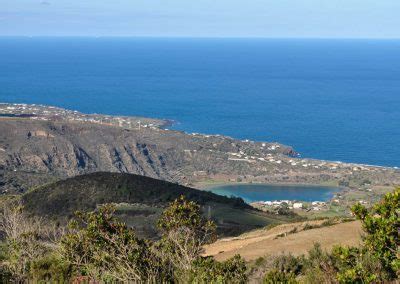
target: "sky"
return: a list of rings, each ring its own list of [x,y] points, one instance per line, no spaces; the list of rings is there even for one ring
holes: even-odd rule
[[[91,0],[0,0],[0,36],[139,36],[184,37],[260,37],[283,38],[400,38],[400,0],[240,0]]]

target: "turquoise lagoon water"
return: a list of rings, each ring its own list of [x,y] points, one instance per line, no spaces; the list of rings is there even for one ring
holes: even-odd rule
[[[240,197],[247,202],[282,200],[295,200],[311,202],[314,201],[325,201],[330,199],[341,189],[333,187],[318,186],[296,185],[277,185],[255,184],[235,184],[233,185],[224,185],[206,188],[207,190],[220,195]]]

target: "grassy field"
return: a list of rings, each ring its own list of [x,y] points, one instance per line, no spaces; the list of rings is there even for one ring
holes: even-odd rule
[[[312,221],[286,224],[280,225],[270,229],[263,229],[254,231],[235,238],[227,238],[218,240],[217,242],[205,247],[205,255],[212,255],[218,260],[225,260],[238,253],[248,261],[254,260],[267,255],[277,255],[283,252],[298,255],[306,253],[316,242],[320,243],[323,249],[329,249],[338,244],[345,245],[358,245],[361,241],[361,225],[358,221],[354,221],[323,226],[325,221]],[[308,225],[312,229],[305,229]]]

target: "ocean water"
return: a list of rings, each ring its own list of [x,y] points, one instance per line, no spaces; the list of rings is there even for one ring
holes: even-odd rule
[[[226,185],[211,187],[205,189],[214,193],[228,197],[233,196],[242,198],[247,202],[266,201],[283,200],[296,200],[309,202],[316,201],[326,201],[332,198],[340,189],[332,187],[317,186],[285,185],[274,185],[252,184],[238,184],[234,185]]]
[[[263,141],[275,141],[293,146],[304,157],[400,167],[400,41],[390,40],[283,40],[249,39],[83,38],[0,38],[0,102],[49,104],[90,113],[133,115],[173,119],[179,122],[173,128],[184,131],[228,135],[236,138]]]

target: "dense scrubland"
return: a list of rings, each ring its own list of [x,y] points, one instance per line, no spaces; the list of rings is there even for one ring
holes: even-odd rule
[[[3,282],[55,282],[96,283],[101,282],[114,283],[118,282],[143,283],[326,283],[362,283],[397,282],[400,276],[399,240],[400,220],[400,189],[396,189],[371,208],[367,208],[360,204],[353,205],[352,210],[356,218],[361,221],[364,232],[362,245],[355,247],[337,246],[326,252],[317,244],[306,255],[296,256],[288,254],[260,258],[252,262],[247,262],[239,255],[222,262],[202,255],[204,245],[212,243],[216,240],[216,223],[202,214],[200,205],[181,196],[170,203],[161,214],[157,223],[160,239],[152,240],[138,237],[134,230],[114,217],[115,206],[107,204],[89,212],[76,212],[75,217],[67,227],[54,225],[50,226],[46,220],[27,216],[20,201],[4,208],[1,215],[1,230],[4,234],[1,249],[1,273]]]

